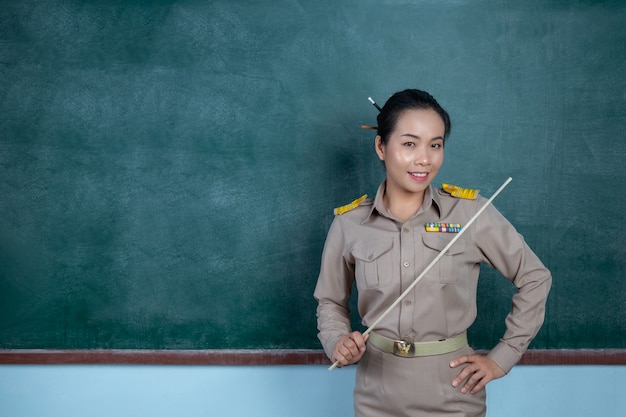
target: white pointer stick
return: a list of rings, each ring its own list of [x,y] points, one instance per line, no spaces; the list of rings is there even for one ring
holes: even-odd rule
[[[510,176],[488,200],[471,218],[454,237],[423,271],[402,294],[398,297],[396,301],[387,308],[362,334],[364,336],[370,333],[391,310],[397,306],[401,301],[417,284],[430,270],[459,238],[476,219],[487,207],[508,184],[513,180]],[[327,369],[331,371],[338,366],[339,362],[338,360]]]

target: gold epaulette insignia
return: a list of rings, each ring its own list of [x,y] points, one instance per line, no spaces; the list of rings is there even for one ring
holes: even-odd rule
[[[334,214],[336,215],[340,215],[352,210],[359,206],[367,197],[367,193],[351,203],[343,206],[338,207],[334,209]]]
[[[478,196],[480,190],[474,189],[470,189],[462,188],[458,186],[450,184],[444,183],[442,185],[442,189],[447,192],[454,197],[473,200]]]

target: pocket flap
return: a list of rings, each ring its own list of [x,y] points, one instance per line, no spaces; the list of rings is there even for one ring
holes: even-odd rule
[[[422,240],[425,246],[436,251],[441,252],[449,243],[453,239],[455,235],[433,234],[422,234]],[[446,253],[446,255],[454,255],[462,253],[465,251],[465,243],[462,238],[459,238],[450,248]]]
[[[375,239],[357,242],[352,249],[352,253],[354,257],[364,262],[370,262],[374,261],[384,254],[391,250],[393,247],[393,238],[385,238],[383,239]]]

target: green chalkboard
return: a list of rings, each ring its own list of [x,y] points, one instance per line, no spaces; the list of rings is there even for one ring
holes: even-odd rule
[[[360,124],[375,124],[376,109],[366,100],[369,95],[382,104],[391,93],[411,86],[431,91],[449,111],[454,125],[438,180],[480,189],[488,197],[510,175],[514,180],[495,204],[517,227],[555,275],[545,323],[533,348],[626,348],[625,144],[626,120],[626,4],[612,1],[503,1],[297,0],[129,1],[11,0],[0,4],[0,349],[318,349],[313,294],[323,244],[334,207],[375,191],[385,174],[373,150],[374,131],[360,129]],[[475,347],[490,348],[502,334],[512,288],[496,272],[484,268],[479,290],[479,318],[471,333]]]

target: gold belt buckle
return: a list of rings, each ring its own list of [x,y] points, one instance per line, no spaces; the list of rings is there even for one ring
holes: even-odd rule
[[[413,341],[409,339],[405,339],[403,340],[398,340],[394,341],[394,354],[398,356],[404,357],[413,356],[415,352],[415,346]]]

